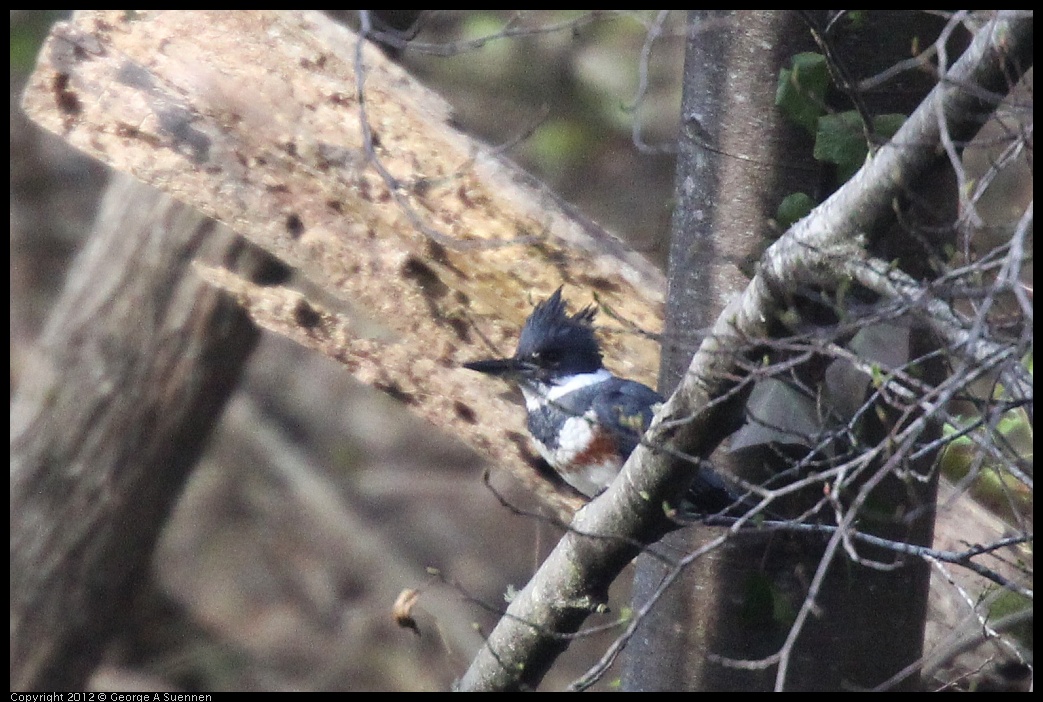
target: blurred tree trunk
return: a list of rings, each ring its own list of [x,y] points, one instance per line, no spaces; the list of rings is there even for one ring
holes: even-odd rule
[[[126,176],[115,176],[102,203],[94,230],[70,272],[67,283],[19,383],[11,413],[11,690],[82,690],[113,635],[119,631],[135,590],[144,583],[155,542],[258,337],[258,331],[231,299],[201,281],[191,269],[193,259],[243,265],[257,273],[269,265],[229,231],[194,210]]]
[[[779,71],[800,51],[818,51],[805,22],[792,10],[743,13],[693,12],[685,68],[682,123],[670,263],[670,283],[660,390],[669,395],[687,366],[701,329],[708,328],[730,297],[742,290],[749,278],[748,262],[755,261],[772,236],[770,222],[784,196],[801,191],[823,200],[823,168],[813,160],[810,134],[785,119],[774,103]],[[626,649],[623,682],[628,690],[769,690],[776,686],[777,665],[743,670],[710,659],[713,654],[733,659],[758,660],[779,652],[823,554],[824,539],[788,536],[768,542],[732,542],[696,562],[650,613]],[[794,647],[785,678],[785,690],[838,689],[879,684],[921,655],[929,576],[927,564],[919,561],[890,572],[842,567],[845,556],[837,557],[816,600],[823,616],[810,618]],[[919,14],[869,13],[868,22],[836,47],[851,75],[864,78],[908,57],[915,38],[923,48],[935,39],[943,23]],[[932,78],[919,71],[911,83],[903,80],[899,90],[862,96],[870,113],[911,112],[933,86]],[[669,572],[661,561],[645,556],[639,558],[634,591],[634,611],[641,608]],[[734,456],[718,450],[715,465],[756,482],[750,463],[781,467],[775,454]],[[691,552],[715,535],[703,527],[672,534],[666,542],[680,553]],[[931,518],[924,518],[911,531],[888,536],[929,545],[933,534]],[[949,223],[955,211],[954,192],[944,187],[923,196],[944,201]],[[894,237],[904,236],[898,226],[873,233],[884,249],[894,249]],[[934,483],[922,486],[921,502],[933,502]],[[806,18],[824,27],[824,13],[811,13]],[[899,491],[889,497],[898,502],[906,497]],[[915,675],[906,685],[916,687]]]

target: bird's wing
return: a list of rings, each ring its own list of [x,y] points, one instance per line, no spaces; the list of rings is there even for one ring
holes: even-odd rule
[[[621,453],[626,457],[634,450],[650,424],[656,407],[664,398],[650,388],[637,382],[613,378],[607,387],[602,388],[593,406],[598,422],[604,426],[617,427],[617,439],[620,443]]]

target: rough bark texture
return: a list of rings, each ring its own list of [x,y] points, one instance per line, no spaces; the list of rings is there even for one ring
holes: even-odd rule
[[[660,374],[660,389],[669,393],[687,368],[702,331],[711,326],[722,309],[747,286],[752,266],[772,237],[771,222],[781,198],[794,191],[817,192],[821,171],[812,160],[810,135],[788,121],[774,105],[779,69],[796,53],[813,49],[813,44],[799,18],[790,11],[698,12],[691,14],[689,25],[694,40],[688,42],[676,195],[678,201],[672,231],[666,337]],[[652,609],[625,652],[624,687],[631,690],[708,689],[705,642],[721,618],[718,602],[737,599],[737,595],[716,583],[726,581],[730,560],[717,550],[691,567],[685,577]],[[635,576],[634,609],[643,607],[671,569],[651,556],[641,556]],[[692,552],[714,535],[696,528],[670,535],[665,541],[678,553]],[[736,470],[732,457],[719,452],[714,463],[723,470]],[[701,31],[706,26],[721,29]]]

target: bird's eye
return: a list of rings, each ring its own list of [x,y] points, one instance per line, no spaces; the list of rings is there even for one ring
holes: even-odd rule
[[[559,363],[561,359],[561,354],[559,351],[551,349],[540,352],[534,355],[545,365],[555,365]]]

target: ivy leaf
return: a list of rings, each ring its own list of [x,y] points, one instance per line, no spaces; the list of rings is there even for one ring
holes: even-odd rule
[[[831,81],[824,56],[813,52],[806,52],[794,55],[792,69],[782,69],[779,73],[779,78],[776,96],[776,103],[793,122],[802,126],[814,135],[816,131],[819,117],[825,113],[825,94]]]
[[[808,195],[802,192],[795,192],[786,196],[778,206],[775,219],[781,230],[786,230],[795,223],[809,214],[815,205],[814,200]]]
[[[813,156],[818,160],[836,164],[838,169],[838,181],[845,182],[859,169],[864,162],[869,150],[860,116],[854,110],[825,116],[819,119]],[[904,122],[906,116],[899,114],[886,114],[873,117],[873,133],[881,142],[893,136]]]

